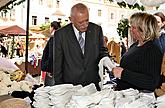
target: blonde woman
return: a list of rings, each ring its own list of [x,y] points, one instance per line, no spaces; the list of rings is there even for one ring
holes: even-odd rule
[[[117,79],[117,89],[120,90],[131,88],[132,88],[144,91],[148,91],[153,92],[158,85],[159,83],[161,67],[162,57],[163,56],[159,48],[155,43],[154,40],[159,36],[159,32],[158,28],[157,21],[154,16],[146,13],[136,13],[131,16],[130,21],[130,26],[131,24],[130,31],[131,35],[136,41],[128,50],[123,56],[120,63],[120,67],[114,67],[112,71],[114,75]]]

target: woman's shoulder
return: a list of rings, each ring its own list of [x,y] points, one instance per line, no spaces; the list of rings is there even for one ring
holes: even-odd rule
[[[153,40],[154,41],[148,41],[145,46],[147,50],[145,51],[156,53],[156,52],[160,54],[162,54],[160,46]]]

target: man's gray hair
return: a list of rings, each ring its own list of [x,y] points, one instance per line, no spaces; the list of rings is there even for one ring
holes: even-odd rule
[[[75,10],[80,12],[81,13],[82,13],[87,10],[88,10],[87,6],[82,3],[77,3],[79,4],[75,4],[71,9],[70,16],[74,16],[74,12]]]

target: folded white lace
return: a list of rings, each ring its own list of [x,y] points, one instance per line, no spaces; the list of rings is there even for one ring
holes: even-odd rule
[[[116,67],[115,63],[112,62],[109,57],[103,57],[100,61],[98,65],[99,67],[99,74],[101,81],[99,84],[100,88],[102,89],[104,82],[104,66],[108,68],[109,72],[110,70],[111,72],[112,68]]]
[[[95,86],[96,85],[92,83],[86,86],[81,88],[82,89],[77,90],[77,92],[73,95],[81,95],[81,96],[85,95],[89,95],[97,92],[97,90]]]
[[[72,105],[70,104],[70,108],[72,108],[73,106],[72,107],[73,104],[75,108],[76,105],[76,108],[92,108],[89,106],[93,105],[91,106],[95,106],[99,104],[99,102],[103,99],[101,98],[105,98],[105,94],[107,96],[106,94],[108,94],[110,90],[104,90],[102,91],[98,91],[92,94],[82,96],[82,95],[77,96],[73,95],[71,100]]]
[[[96,90],[93,83],[89,85],[84,87],[74,86],[70,87],[67,85],[61,85],[57,87],[43,87],[36,90],[37,91],[35,95],[34,96],[35,102],[32,104],[36,107],[34,108],[154,108],[155,103],[155,99],[154,95],[147,94],[143,93],[140,93],[138,90],[130,89],[119,91],[114,91],[113,89],[109,88],[105,88],[100,91],[94,91]],[[163,99],[159,99],[159,102],[162,102],[162,104],[160,103],[158,103],[156,104],[160,106],[160,108],[165,108],[161,106],[163,106],[163,101],[164,103]],[[64,88],[70,88],[66,90]],[[51,90],[52,94],[49,93]],[[61,90],[59,91],[55,91],[57,90]],[[58,88],[61,87],[60,89]],[[60,92],[60,91],[61,91],[61,95]]]

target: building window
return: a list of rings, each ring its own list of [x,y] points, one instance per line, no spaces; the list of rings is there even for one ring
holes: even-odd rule
[[[37,16],[32,16],[32,25],[37,25]]]
[[[1,14],[1,18],[4,20],[2,21],[7,21],[8,20],[7,15],[5,11],[2,11]]]
[[[49,17],[45,17],[45,24],[49,22]]]
[[[43,0],[39,0],[39,5],[43,5]]]
[[[102,12],[102,10],[98,10],[98,16],[101,16]]]
[[[53,0],[48,0],[47,2],[47,6],[50,8],[54,7],[53,6]]]
[[[7,11],[5,10],[3,11],[1,11],[1,17],[6,18],[7,16]]]
[[[15,20],[15,9],[12,9],[10,12],[10,18],[11,20]]]
[[[59,8],[60,2],[59,0],[56,0],[56,8]]]
[[[4,12],[1,12],[1,16],[3,19],[4,15]]]
[[[110,18],[113,19],[114,19],[114,13],[111,13],[111,14]]]

